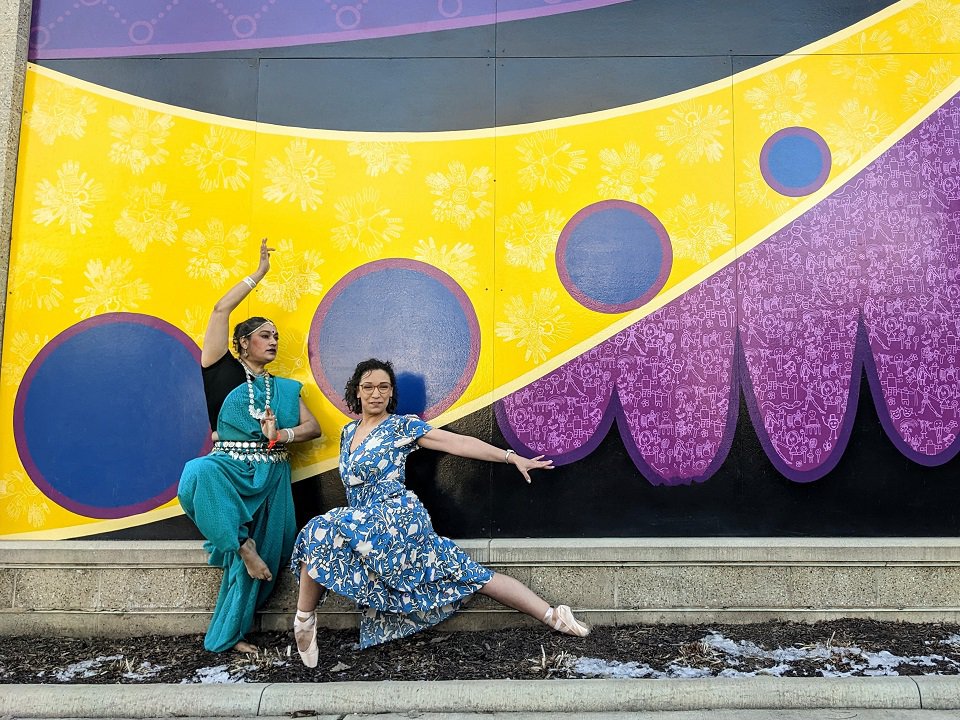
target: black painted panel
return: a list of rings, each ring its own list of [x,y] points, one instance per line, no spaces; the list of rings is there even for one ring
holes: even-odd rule
[[[618,107],[668,95],[695,86],[730,77],[731,69],[730,59],[726,56],[689,58],[673,57],[649,58],[529,58],[498,60],[497,65],[497,125],[502,126],[561,117]]]
[[[492,126],[494,121],[494,63],[492,59],[470,58],[425,59],[391,59],[317,60],[271,59],[261,61],[260,80],[259,121],[271,123],[329,129],[365,131],[432,131],[467,129]]]
[[[960,476],[960,457],[938,468],[921,467],[904,457],[886,437],[877,417],[866,379],[862,380],[859,406],[850,442],[837,468],[818,481],[795,484],[778,473],[764,454],[742,402],[734,442],[727,459],[715,475],[701,484],[671,487],[651,485],[634,467],[614,426],[596,451],[578,463],[560,468],[530,488],[502,487],[494,498],[494,537],[569,536],[952,536],[960,531],[960,508],[953,502]],[[550,508],[550,513],[538,512],[538,508]]]
[[[103,86],[140,97],[191,109],[239,119],[255,120],[257,103],[257,61],[253,59],[235,59],[209,58],[188,60],[183,58],[117,58],[90,60],[54,60],[37,63],[51,69]]]
[[[628,56],[691,56],[732,54],[759,55],[788,53],[851,25],[894,3],[888,0],[794,0],[787,2],[760,0],[636,0],[589,11],[500,24],[497,35],[497,55],[515,57]]]

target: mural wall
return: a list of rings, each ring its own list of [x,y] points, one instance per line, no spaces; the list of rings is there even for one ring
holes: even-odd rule
[[[196,537],[175,501],[182,463],[210,448],[199,371],[199,345],[212,303],[254,267],[260,236],[277,246],[271,273],[233,319],[262,313],[278,323],[282,348],[272,371],[299,380],[326,437],[295,450],[296,501],[303,519],[342,501],[335,472],[336,437],[348,416],[341,391],[354,363],[371,355],[395,361],[402,411],[530,453],[551,455],[560,467],[528,487],[510,469],[416,453],[409,482],[433,510],[438,531],[458,536],[829,535],[953,535],[960,526],[954,502],[960,425],[960,1],[741,3],[704,12],[702,4],[604,0],[430,0],[303,5],[285,0],[178,1],[36,0],[25,96],[0,385],[0,418],[12,439],[0,445],[0,537]]]

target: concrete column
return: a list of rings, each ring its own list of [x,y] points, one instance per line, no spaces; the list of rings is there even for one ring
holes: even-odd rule
[[[10,255],[13,210],[24,86],[30,30],[32,0],[1,0],[0,5],[0,358],[2,358],[2,346]]]

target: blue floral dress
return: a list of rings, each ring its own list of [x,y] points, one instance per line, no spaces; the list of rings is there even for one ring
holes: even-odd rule
[[[365,612],[361,615],[360,644],[362,648],[405,637],[445,620],[468,598],[489,581],[494,573],[471,559],[454,542],[435,533],[429,515],[415,494],[405,488],[405,464],[408,455],[418,447],[417,440],[431,429],[430,425],[414,416],[389,415],[352,453],[350,449],[359,421],[350,422],[341,432],[339,469],[350,506],[335,508],[308,521],[295,541],[290,570],[299,578],[301,562],[316,582],[337,593],[352,598]]]

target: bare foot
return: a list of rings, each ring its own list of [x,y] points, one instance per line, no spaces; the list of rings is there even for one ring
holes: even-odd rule
[[[243,561],[249,576],[255,579],[268,581],[272,580],[272,575],[269,569],[257,552],[255,543],[253,539],[249,539],[241,545],[238,552]]]
[[[242,640],[233,646],[232,650],[242,653],[253,654],[259,652],[259,647]]]

